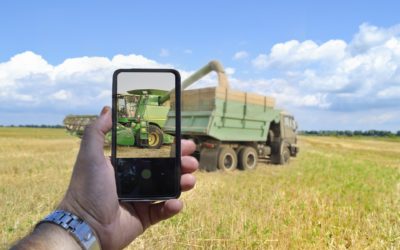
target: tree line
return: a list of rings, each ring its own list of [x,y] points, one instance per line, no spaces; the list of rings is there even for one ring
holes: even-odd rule
[[[364,130],[366,131],[358,130],[353,131],[349,130],[302,130],[297,132],[299,133],[298,134],[302,135],[306,135],[329,136],[370,136],[385,137],[389,137],[400,136],[400,130],[394,133],[394,132],[383,130]],[[40,128],[64,128],[64,126],[62,125],[44,125],[46,124],[38,125],[32,124],[28,124],[26,125],[11,125],[7,126],[3,125],[0,125],[0,127],[7,127]]]
[[[383,130],[365,130],[367,131],[357,130],[353,131],[349,130],[302,130],[304,131],[299,131],[298,134],[304,135],[308,135],[329,136],[366,136],[387,137],[391,137],[400,136],[400,130],[396,132],[394,132]]]
[[[28,124],[26,125],[10,125],[4,126],[6,125],[0,125],[0,127],[12,127],[29,128],[64,128],[64,126],[62,125],[44,125],[46,124],[38,125],[32,124]]]

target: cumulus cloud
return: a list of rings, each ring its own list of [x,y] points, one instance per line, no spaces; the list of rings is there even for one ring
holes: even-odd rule
[[[273,46],[269,55],[263,54],[258,55],[253,61],[253,64],[256,68],[261,69],[273,66],[294,66],[299,63],[303,64],[321,60],[329,62],[332,61],[334,62],[342,59],[345,55],[346,43],[340,40],[331,40],[320,45],[317,44],[313,41],[309,40],[302,42],[296,40],[292,40],[284,43],[279,43]]]
[[[376,106],[385,107],[400,106],[398,99],[400,95],[400,25],[387,28],[378,27],[367,24],[362,24],[352,40],[348,42],[343,40],[335,39],[320,43],[309,40],[303,41],[293,40],[275,44],[268,53],[259,54],[252,61],[253,68],[260,71],[272,72],[275,78],[289,80],[291,85],[303,98],[303,103],[296,98],[292,98],[291,105],[315,107],[333,110],[365,110]]]
[[[111,82],[113,71],[119,68],[171,68],[171,65],[162,64],[141,55],[117,55],[110,59],[105,57],[86,57],[70,58],[58,65],[51,65],[41,56],[30,51],[27,51],[14,56],[7,61],[0,64],[0,110],[4,112],[9,109],[13,112],[26,112],[30,110],[42,110],[49,113],[54,112],[67,113],[82,112],[97,113],[101,106],[111,104]]]
[[[234,60],[239,60],[247,58],[249,55],[247,51],[239,51],[235,53],[233,57]]]
[[[278,43],[266,52],[253,57],[251,61],[253,68],[249,70],[246,79],[236,77],[236,72],[243,73],[240,68],[225,67],[231,86],[235,89],[276,97],[278,107],[294,112],[305,130],[318,124],[324,129],[340,126],[351,129],[358,129],[363,127],[376,128],[397,128],[400,123],[400,61],[400,25],[387,28],[378,27],[368,24],[362,24],[357,32],[350,41],[335,39],[320,43],[310,40],[302,41],[294,40]],[[22,113],[28,117],[32,117],[32,113],[40,114],[40,119],[49,120],[46,116],[57,117],[59,124],[65,114],[96,114],[102,106],[111,104],[111,82],[113,70],[120,68],[174,68],[174,65],[163,64],[139,54],[117,55],[111,58],[103,57],[85,57],[69,58],[57,65],[50,64],[42,56],[30,51],[15,55],[5,62],[0,62],[0,124],[7,124],[6,119],[20,119]],[[216,74],[209,74],[188,88],[198,88],[218,85]],[[250,57],[246,51],[239,51],[233,57],[234,61]],[[198,69],[184,69],[180,71],[183,80]],[[169,54],[166,49],[164,55]]]
[[[225,70],[226,74],[231,75],[233,75],[235,73],[235,69],[230,67],[229,67],[225,68]]]
[[[70,91],[67,91],[63,89],[60,90],[52,94],[51,97],[52,98],[56,100],[67,100],[72,97],[70,96],[72,95]]]

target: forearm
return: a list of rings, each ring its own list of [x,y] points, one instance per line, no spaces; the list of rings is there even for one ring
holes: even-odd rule
[[[43,223],[36,227],[33,232],[21,240],[11,247],[12,250],[27,249],[36,249],[40,250],[51,249],[75,249],[79,250],[82,249],[78,243],[67,231],[60,227],[56,225],[49,223]]]

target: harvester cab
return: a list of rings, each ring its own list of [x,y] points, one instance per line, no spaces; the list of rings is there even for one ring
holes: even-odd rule
[[[118,94],[117,97],[117,107],[119,116],[118,119],[118,123],[125,126],[130,126],[132,122],[136,121],[135,120],[137,107],[139,96],[133,95],[124,95]]]

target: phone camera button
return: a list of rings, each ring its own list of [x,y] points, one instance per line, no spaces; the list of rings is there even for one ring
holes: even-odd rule
[[[141,173],[141,177],[144,179],[146,179],[146,180],[151,178],[151,170],[147,169],[143,169]]]

